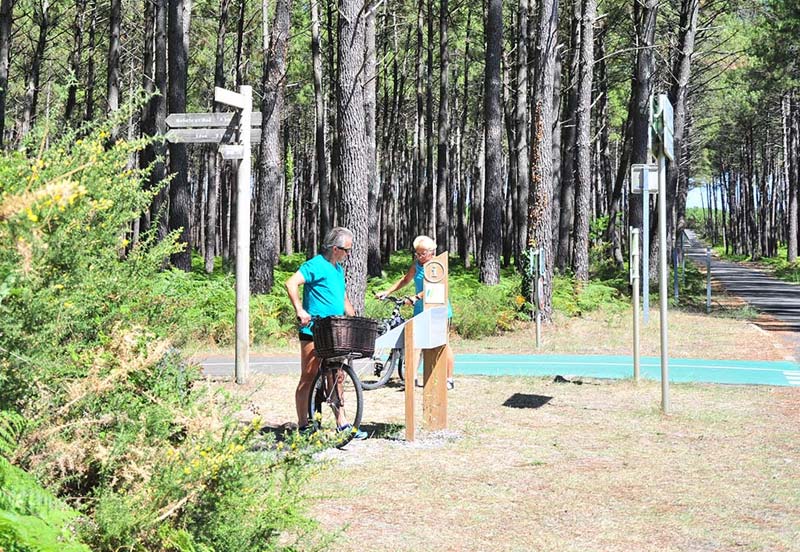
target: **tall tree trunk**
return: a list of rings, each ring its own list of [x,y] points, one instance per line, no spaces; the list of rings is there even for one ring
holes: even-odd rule
[[[501,250],[503,197],[502,192],[502,111],[500,103],[502,94],[501,83],[502,27],[502,0],[488,0],[486,36],[485,89],[484,99],[485,133],[485,162],[486,178],[483,215],[483,243],[481,249],[480,281],[489,285],[497,285],[500,279],[500,254]]]
[[[798,255],[798,182],[797,175],[798,153],[797,102],[794,90],[782,98],[784,169],[784,178],[786,182],[788,199],[787,250],[787,261],[791,263],[796,262]]]
[[[419,2],[417,17],[417,35],[416,48],[417,54],[416,77],[416,116],[414,142],[414,183],[409,204],[412,209],[412,218],[411,223],[414,233],[419,234],[425,227],[427,212],[424,192],[427,180],[425,173],[426,164],[425,147],[426,142],[425,131],[427,127],[424,101],[425,81],[426,75],[423,54],[424,43],[423,10],[424,2]]]
[[[50,0],[40,0],[34,9],[34,17],[39,29],[38,36],[32,58],[29,65],[29,71],[27,76],[20,136],[24,137],[32,128],[35,123],[37,110],[41,69],[47,42],[47,35],[52,25],[53,25]]]
[[[216,147],[210,147],[206,153],[208,169],[208,186],[204,225],[205,229],[204,266],[206,273],[212,273],[214,269],[214,262],[217,251],[219,220],[219,202],[222,172]],[[225,67],[224,58],[228,19],[231,0],[220,0],[219,17],[216,41],[215,56],[214,86],[225,88]],[[218,103],[214,102],[213,111],[217,112],[220,108]]]
[[[654,84],[654,54],[653,50],[658,0],[646,0],[643,6],[635,3],[635,15],[637,26],[638,49],[636,66],[632,84],[632,109],[628,114],[632,120],[632,142],[631,163],[648,163],[648,145],[650,101]],[[630,225],[636,227],[642,227],[643,215],[642,196],[629,194]],[[650,239],[651,260],[657,260],[657,256],[652,254],[655,240]],[[642,232],[651,232],[652,223],[649,228],[645,228]],[[651,222],[655,222],[653,217],[649,217]],[[629,167],[625,167],[626,173]]]
[[[338,98],[338,112],[339,134],[341,141],[341,197],[340,201],[342,225],[351,230],[354,236],[353,248],[346,264],[347,290],[348,296],[356,312],[362,313],[365,303],[368,239],[368,185],[363,176],[369,173],[369,147],[366,136],[365,120],[364,75],[362,68],[364,64],[365,17],[360,0],[339,0],[338,49],[339,53]]]
[[[5,131],[6,107],[11,45],[11,33],[12,29],[14,0],[0,0],[0,149],[5,145]]]
[[[440,0],[440,11],[439,15],[440,31],[440,81],[439,96],[438,129],[436,195],[436,240],[440,252],[449,250],[448,229],[450,219],[447,208],[448,198],[448,190],[450,182],[449,173],[449,158],[448,154],[450,136],[449,89],[449,75],[450,71],[449,62],[448,36],[449,20],[449,5],[448,0]]]
[[[330,184],[326,152],[326,145],[325,134],[326,122],[324,98],[324,93],[322,85],[322,64],[320,44],[320,30],[318,0],[310,0],[311,8],[311,41],[314,93],[315,103],[315,173],[316,180],[315,184],[318,189],[319,204],[318,208],[319,216],[319,224],[315,224],[317,211],[313,207],[310,213],[312,226],[315,230],[319,226],[319,231],[324,235],[331,227],[329,202],[330,194]],[[315,246],[312,250],[316,250]]]
[[[558,0],[542,0],[539,7],[538,29],[535,64],[535,84],[532,138],[531,143],[532,154],[531,165],[532,170],[528,220],[528,245],[535,248],[540,248],[545,258],[545,269],[541,309],[543,320],[550,320],[552,311],[553,246],[552,215],[552,199],[553,193],[552,170],[553,163],[552,152],[553,92],[554,68],[557,42]],[[530,281],[527,288],[526,293],[530,291]]]
[[[688,193],[689,174],[687,160],[685,159],[688,100],[688,94],[691,71],[691,60],[693,56],[699,11],[699,0],[682,0],[681,5],[678,49],[672,72],[673,80],[669,94],[669,99],[673,106],[673,114],[674,136],[673,147],[675,159],[667,165],[667,210],[668,246],[672,242],[673,230],[672,225],[673,217],[669,216],[676,204],[676,197]],[[674,236],[679,236],[686,226],[685,213],[677,209]]]
[[[95,97],[96,75],[95,52],[97,44],[97,27],[98,15],[97,0],[92,0],[90,10],[91,14],[89,30],[89,39],[86,65],[87,67],[85,85],[85,100],[83,118],[85,122],[95,121]]]
[[[529,0],[520,0],[517,27],[516,85],[514,115],[516,129],[514,146],[517,158],[516,168],[517,192],[519,200],[516,206],[516,230],[517,234],[515,254],[515,262],[518,270],[523,271],[521,252],[526,248],[528,219],[527,214],[527,205],[530,185],[528,141],[528,25]]]
[[[377,106],[376,85],[377,73],[376,50],[376,19],[374,11],[377,7],[377,3],[367,2],[364,7],[365,27],[364,56],[364,103],[366,138],[367,142],[368,182],[368,245],[367,268],[369,276],[381,276],[380,227],[380,218],[379,199],[382,195],[382,180],[378,169],[377,156],[377,124],[376,120]]]
[[[169,231],[179,230],[178,243],[182,244],[183,250],[171,256],[171,262],[175,267],[188,272],[191,268],[191,223],[190,219],[191,193],[188,178],[188,157],[186,144],[170,143],[169,148],[170,172],[174,174],[169,191]],[[168,103],[168,109],[170,113],[186,112],[186,101],[188,70],[188,37],[186,33],[188,25],[186,18],[190,18],[190,0],[168,0]]]
[[[122,0],[111,0],[109,24],[109,44],[107,62],[107,113],[111,114],[117,111],[120,105],[120,48],[121,16]],[[118,130],[115,125],[112,135],[112,141],[116,139]]]
[[[467,140],[469,117],[469,71],[471,28],[471,18],[472,12],[468,4],[464,44],[463,85],[463,106],[459,125],[458,140],[460,175],[458,201],[458,221],[457,225],[458,231],[458,254],[466,267],[470,267],[469,250],[469,229],[470,223],[467,213],[467,205],[472,204],[474,209],[474,203],[468,202],[469,186],[470,181],[469,177],[470,171],[467,155],[468,146],[463,146]]]
[[[259,180],[257,188],[256,207],[253,242],[251,249],[252,260],[251,267],[251,291],[258,294],[269,293],[274,283],[274,265],[278,259],[280,247],[278,218],[281,208],[279,194],[284,185],[284,176],[281,140],[281,121],[284,103],[288,44],[291,8],[291,0],[277,0],[274,23],[268,52],[264,53],[266,61],[262,78],[263,99],[261,108],[262,114],[262,131],[260,149]],[[265,3],[269,0],[261,0]]]
[[[561,180],[558,239],[555,249],[555,265],[559,272],[572,265],[572,233],[574,229],[575,215],[575,193],[576,121],[576,115],[579,87],[579,64],[581,52],[581,7],[582,0],[572,0],[573,4],[571,23],[571,46],[570,50],[569,79],[567,90],[567,100],[563,110],[562,133]]]
[[[77,103],[77,96],[78,84],[81,73],[81,58],[83,41],[84,21],[86,14],[86,0],[75,0],[75,17],[73,23],[73,48],[70,54],[70,62],[71,80],[68,86],[64,120],[66,124],[70,125]],[[153,6],[152,2],[145,0],[145,43],[152,42],[152,25],[147,24],[152,21]],[[147,86],[146,78],[152,66],[152,43],[149,50],[145,49],[143,59],[145,70],[145,80],[142,85]],[[149,92],[153,90],[144,89]]]
[[[596,15],[596,0],[582,0],[581,44],[579,69],[577,106],[576,153],[577,168],[576,173],[576,206],[573,268],[578,281],[587,282],[589,278],[589,234],[591,186],[591,111],[593,80],[594,52],[594,22]]]

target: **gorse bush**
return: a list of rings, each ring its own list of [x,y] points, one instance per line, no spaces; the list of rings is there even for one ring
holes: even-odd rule
[[[142,188],[143,172],[129,170],[128,161],[145,142],[108,144],[110,123],[81,136],[69,135],[47,147],[43,134],[29,143],[27,150],[7,154],[0,162],[0,413],[0,549],[11,551],[46,550],[237,551],[291,549],[312,525],[304,513],[303,485],[310,471],[312,447],[277,448],[258,433],[258,422],[242,428],[230,415],[240,407],[230,398],[197,383],[199,370],[183,363],[171,340],[210,339],[221,343],[233,333],[222,319],[233,318],[234,295],[231,277],[163,270],[164,260],[178,249],[172,235],[159,242],[146,232],[133,244],[124,230],[139,217],[157,191]],[[265,319],[286,320],[287,302],[278,295],[254,301],[254,307]],[[229,308],[230,316],[220,315],[220,308]]]

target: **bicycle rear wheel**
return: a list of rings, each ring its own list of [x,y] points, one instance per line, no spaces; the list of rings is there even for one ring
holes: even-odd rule
[[[381,387],[387,383],[391,377],[396,367],[398,358],[397,349],[381,349],[375,351],[372,358],[362,362],[356,360],[355,364],[360,367],[358,374],[363,389],[368,390],[373,390]]]
[[[360,426],[363,412],[363,394],[361,384],[353,369],[343,361],[332,367],[327,366],[318,373],[312,385],[309,397],[309,421],[314,424],[315,429],[329,439],[338,447],[344,447],[354,436],[353,431]],[[340,432],[339,428],[348,424],[352,430]],[[335,383],[338,378],[342,381],[338,387]]]

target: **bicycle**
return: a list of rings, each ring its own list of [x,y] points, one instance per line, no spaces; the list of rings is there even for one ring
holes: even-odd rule
[[[364,406],[362,384],[352,366],[353,360],[365,356],[363,351],[357,346],[346,352],[342,352],[342,344],[332,347],[329,326],[336,323],[344,323],[359,324],[367,322],[373,324],[372,341],[374,346],[374,321],[355,317],[329,317],[316,319],[312,329],[317,355],[322,359],[320,369],[314,379],[309,394],[309,422],[315,431],[328,435],[337,448],[341,448],[351,441],[357,432],[361,422]]]
[[[404,382],[404,367],[403,350],[398,348],[390,349],[376,349],[369,362],[361,363],[361,367],[359,375],[363,390],[373,390],[384,386],[389,380],[396,369],[400,380]],[[401,307],[406,304],[408,299],[404,297],[387,296],[382,300],[395,302],[392,312],[388,318],[379,321],[378,334],[381,335],[401,325],[406,321],[401,312]]]

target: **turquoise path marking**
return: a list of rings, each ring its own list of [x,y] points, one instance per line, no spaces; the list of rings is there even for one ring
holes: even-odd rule
[[[633,378],[633,357],[622,356],[576,355],[512,355],[458,354],[455,360],[455,373],[467,375],[511,376],[578,376],[616,379]],[[754,361],[693,359],[671,358],[669,362],[669,378],[671,382],[699,382],[733,384],[751,384],[781,386],[800,386],[800,365],[790,361]],[[641,378],[660,381],[660,357],[641,357]]]

